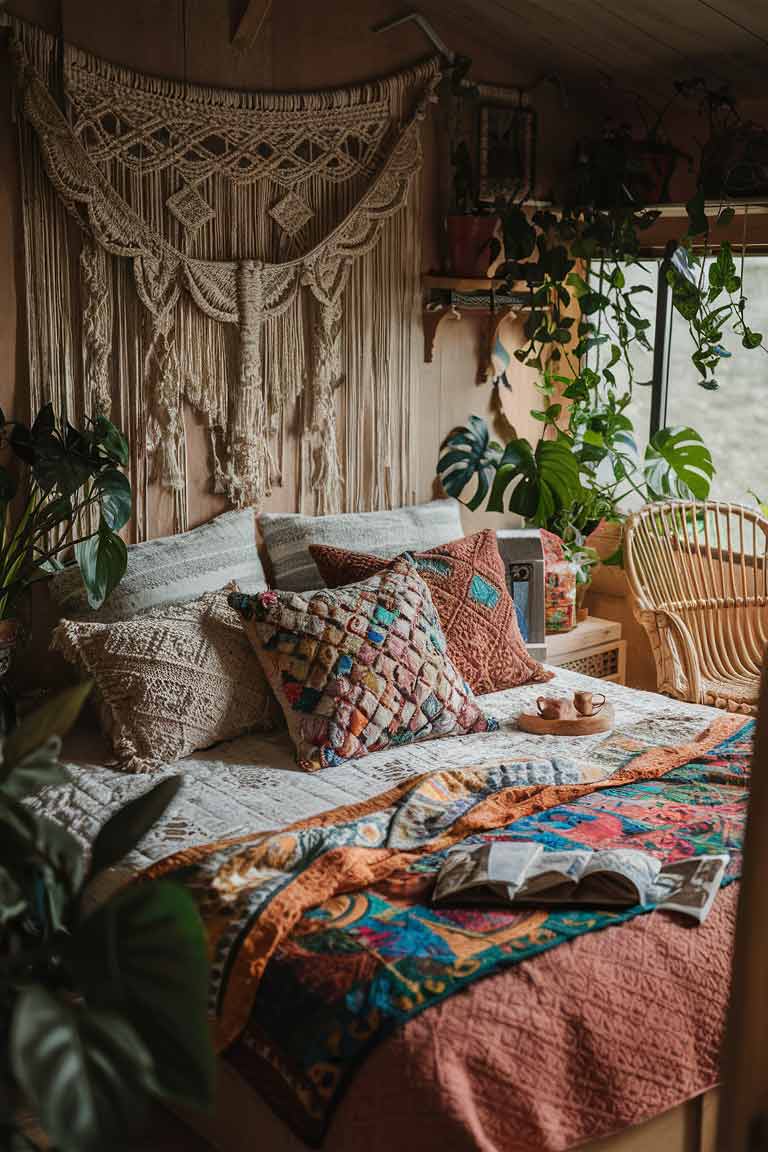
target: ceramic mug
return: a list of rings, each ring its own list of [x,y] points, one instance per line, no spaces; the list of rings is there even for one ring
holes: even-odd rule
[[[591,691],[583,690],[575,693],[574,698],[574,702],[577,712],[582,716],[589,716],[596,715],[607,701],[605,695],[601,694],[594,695]]]
[[[570,720],[578,717],[572,700],[567,697],[559,698],[542,696],[537,699],[536,703],[539,714],[542,718],[554,720]]]

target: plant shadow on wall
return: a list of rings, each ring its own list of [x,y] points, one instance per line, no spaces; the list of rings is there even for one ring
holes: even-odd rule
[[[644,266],[641,259],[643,235],[661,214],[638,200],[638,184],[628,169],[635,152],[619,146],[601,149],[600,162],[585,183],[584,173],[573,174],[571,191],[562,209],[532,211],[517,199],[497,200],[494,207],[503,228],[503,262],[496,273],[517,289],[526,284],[530,302],[525,328],[526,345],[515,352],[517,359],[536,372],[541,404],[530,414],[542,425],[537,443],[515,436],[504,445],[492,440],[485,422],[476,416],[444,440],[437,468],[445,490],[474,509],[508,510],[559,535],[584,574],[598,558],[583,543],[601,521],[621,523],[623,502],[632,494],[643,502],[674,498],[707,499],[714,471],[710,452],[693,426],[665,427],[654,434],[641,458],[629,410],[634,388],[651,385],[635,378],[635,350],[651,351],[651,323],[637,307],[637,294],[651,291],[657,265]],[[667,246],[662,268],[671,292],[672,305],[687,323],[692,341],[691,357],[703,390],[717,389],[717,368],[730,354],[726,343],[736,337],[746,349],[762,349],[763,337],[748,324],[742,274],[727,239],[718,239],[735,214],[721,194],[717,218],[707,216],[704,185],[699,171],[696,192],[686,205],[684,232]],[[628,264],[648,273],[649,284],[628,285],[624,270]],[[473,480],[476,485],[468,498],[462,495]],[[492,241],[490,255],[498,257],[497,241]],[[621,561],[620,548],[608,561]],[[627,383],[617,382],[618,367]]]
[[[167,777],[109,818],[94,840],[88,860],[81,842],[61,825],[35,814],[25,802],[43,788],[65,784],[68,776],[58,760],[60,738],[74,722],[91,685],[87,684],[70,689],[24,720],[4,742],[0,770],[0,1031],[3,1040],[0,1061],[0,1148],[23,1152],[39,1148],[33,1133],[42,1127],[48,1148],[62,1152],[104,1152],[121,1147],[140,1129],[151,1099],[169,1098],[199,1109],[211,1106],[214,1062],[207,1021],[208,960],[205,933],[192,897],[182,887],[162,881],[134,882],[102,900],[92,901],[93,884],[132,850],[167,808],[181,785],[181,777]]]

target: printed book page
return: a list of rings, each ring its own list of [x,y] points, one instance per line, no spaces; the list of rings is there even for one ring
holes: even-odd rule
[[[498,841],[490,844],[458,846],[449,853],[438,876],[433,894],[433,903],[508,903],[514,905],[579,905],[631,907],[636,904],[651,905],[684,913],[702,922],[710,910],[728,861],[728,856],[704,856],[666,864],[650,854],[633,849],[614,849],[594,852],[584,849],[546,851],[539,843]]]

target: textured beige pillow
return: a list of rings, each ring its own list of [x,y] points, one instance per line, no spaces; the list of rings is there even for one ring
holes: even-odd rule
[[[249,643],[237,614],[226,603],[226,593],[214,592],[186,604],[168,606],[132,619],[105,624],[64,620],[54,632],[53,646],[95,680],[105,730],[112,740],[115,754],[125,772],[144,772],[250,730],[267,731],[283,723],[281,712]]]

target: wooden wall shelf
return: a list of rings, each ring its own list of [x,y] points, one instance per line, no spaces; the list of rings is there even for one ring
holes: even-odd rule
[[[486,382],[492,370],[492,353],[495,346],[499,328],[505,319],[523,314],[530,310],[530,288],[525,282],[509,286],[505,280],[496,278],[468,277],[431,273],[423,276],[424,299],[423,320],[425,363],[432,363],[437,332],[444,319],[460,320],[464,315],[481,317],[485,322],[485,334],[479,358],[477,381],[481,384]]]

